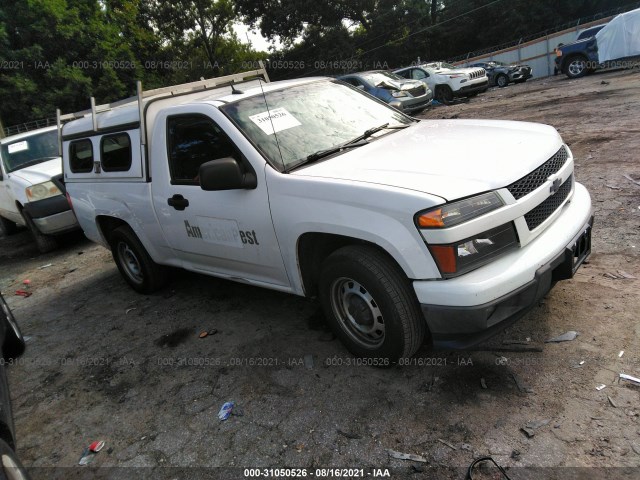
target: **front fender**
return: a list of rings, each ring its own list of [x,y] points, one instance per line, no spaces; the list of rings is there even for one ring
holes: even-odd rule
[[[272,216],[283,258],[295,292],[303,294],[303,285],[299,270],[297,244],[300,237],[306,233],[326,233],[362,240],[379,246],[391,256],[410,279],[421,279],[440,278],[439,272],[413,220],[415,213],[429,207],[444,203],[442,198],[400,188],[356,182],[280,174],[272,170],[267,172]]]

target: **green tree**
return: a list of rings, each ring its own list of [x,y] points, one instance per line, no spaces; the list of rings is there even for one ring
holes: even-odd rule
[[[210,65],[220,64],[219,56],[224,47],[227,38],[231,33],[231,25],[236,15],[230,0],[175,0],[171,2],[155,1],[149,2],[151,17],[157,32],[165,42],[184,51],[200,48],[205,52],[206,58]]]

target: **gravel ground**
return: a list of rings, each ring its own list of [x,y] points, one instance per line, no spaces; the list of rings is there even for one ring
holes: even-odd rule
[[[435,352],[425,346],[416,356],[418,364],[381,370],[357,364],[327,329],[315,301],[185,272],[176,272],[171,285],[153,296],[135,294],[120,277],[108,251],[75,234],[65,238],[63,249],[39,256],[26,231],[0,240],[0,287],[28,339],[27,353],[9,371],[20,456],[35,478],[246,478],[244,468],[306,468],[309,477],[322,476],[321,468],[358,468],[369,478],[388,469],[392,478],[462,478],[473,459],[487,454],[509,469],[511,478],[618,478],[636,475],[640,460],[639,388],[616,381],[620,371],[640,377],[640,344],[638,279],[613,279],[605,274],[623,271],[640,278],[640,188],[623,175],[640,180],[640,74],[625,71],[599,73],[573,82],[559,76],[498,89],[449,107],[435,106],[421,115],[426,118],[497,118],[542,122],[556,126],[575,154],[577,180],[588,186],[596,211],[592,256],[572,280],[559,283],[539,306],[502,334],[471,351]],[[77,466],[83,448],[96,439],[107,443],[88,466]],[[236,415],[221,423],[216,414],[225,401],[236,401]],[[544,340],[570,330],[580,332],[575,341],[544,344]],[[391,458],[388,449],[421,456],[424,462]],[[30,279],[30,298],[10,295]],[[594,468],[626,467],[630,470],[598,470]],[[577,467],[571,471],[549,467]],[[529,423],[529,435],[521,429]]]

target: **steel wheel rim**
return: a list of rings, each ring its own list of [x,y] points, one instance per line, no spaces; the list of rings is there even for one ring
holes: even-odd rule
[[[118,242],[118,251],[120,263],[129,278],[137,283],[143,283],[142,267],[135,253],[126,242]]]
[[[332,282],[330,295],[332,310],[342,329],[351,339],[359,345],[366,348],[373,348],[381,346],[385,339],[385,327],[383,315],[378,304],[366,288],[358,282],[350,278],[342,277]]]
[[[573,60],[569,65],[569,72],[573,75],[579,75],[584,71],[585,67],[585,62],[582,60]]]

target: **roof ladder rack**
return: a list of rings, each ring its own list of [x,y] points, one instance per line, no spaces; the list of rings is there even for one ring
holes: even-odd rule
[[[91,108],[81,111],[63,115],[58,108],[56,115],[60,145],[60,155],[62,151],[61,135],[62,123],[81,118],[89,114],[92,116],[92,124],[94,131],[98,131],[97,120],[97,114],[111,110],[117,107],[137,101],[140,119],[141,139],[143,146],[146,142],[146,135],[144,119],[144,110],[143,99],[163,95],[167,97],[232,85],[253,79],[261,76],[268,84],[270,80],[262,60],[259,60],[260,68],[255,70],[183,84],[144,91],[140,81],[136,82],[137,95],[115,102],[96,106],[94,97],[90,97]]]

